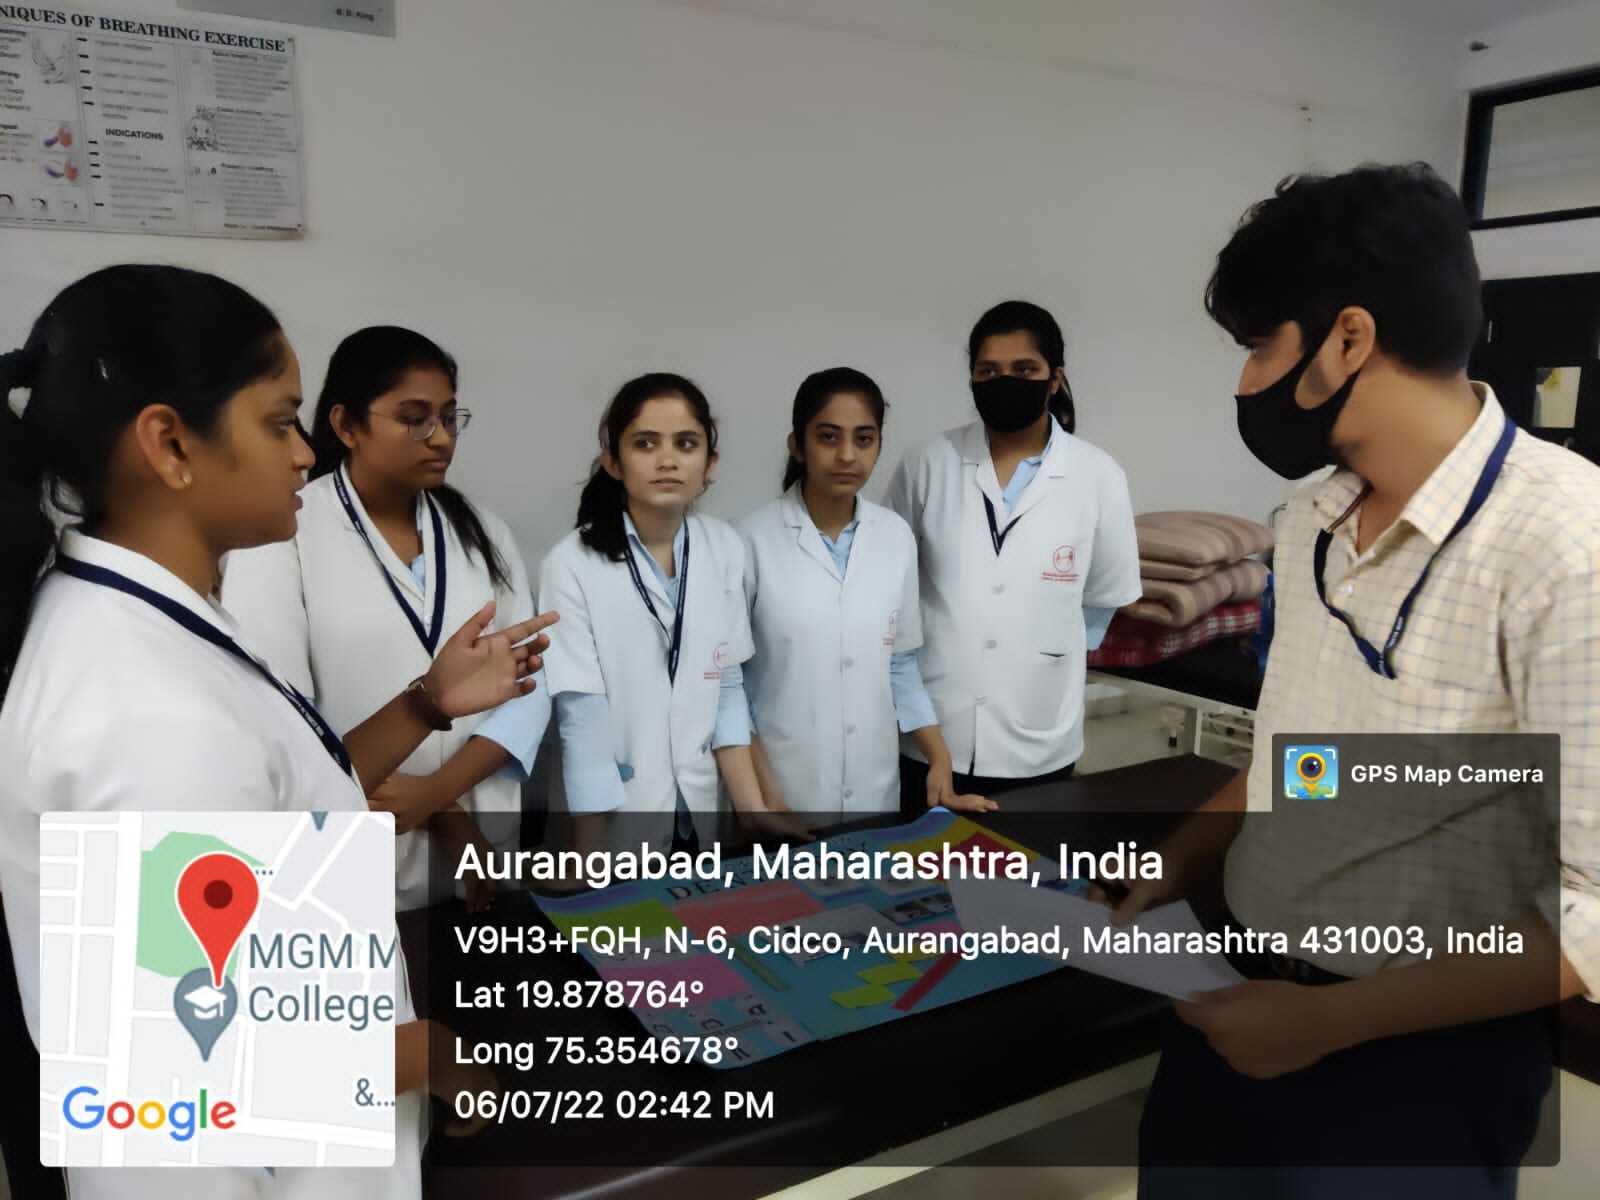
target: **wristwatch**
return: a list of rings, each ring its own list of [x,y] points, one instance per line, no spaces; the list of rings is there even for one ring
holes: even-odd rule
[[[453,721],[440,707],[427,688],[425,676],[418,676],[409,683],[403,693],[410,704],[414,713],[427,725],[435,731],[449,731],[452,727]]]

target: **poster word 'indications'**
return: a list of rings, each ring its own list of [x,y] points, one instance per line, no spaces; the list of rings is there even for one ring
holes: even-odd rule
[[[200,27],[163,20],[30,4],[0,4],[0,225],[251,238],[296,237],[303,232],[302,160],[293,39],[281,35]]]

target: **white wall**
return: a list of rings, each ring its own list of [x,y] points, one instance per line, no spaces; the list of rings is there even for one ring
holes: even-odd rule
[[[1469,92],[1600,65],[1600,2],[1585,0],[1570,7],[1506,22],[1484,30],[1470,40],[1486,43],[1488,48],[1475,53],[1463,47],[1457,74],[1462,88]],[[1600,271],[1600,218],[1479,231],[1473,236],[1484,278],[1501,278]]]
[[[877,492],[903,448],[969,416],[963,339],[986,305],[1014,294],[1046,303],[1065,324],[1082,431],[1126,465],[1139,509],[1202,506],[1262,517],[1284,490],[1242,447],[1232,426],[1237,353],[1204,317],[1200,294],[1214,254],[1244,208],[1288,171],[1421,157],[1448,165],[1459,137],[1455,41],[1380,27],[1318,0],[927,0],[699,0],[406,0],[396,41],[294,28],[301,49],[310,232],[302,242],[269,244],[0,229],[8,296],[0,336],[15,345],[31,318],[63,283],[100,264],[142,258],[213,268],[253,289],[277,309],[303,358],[309,400],[337,338],[366,322],[401,321],[433,334],[463,360],[462,400],[478,414],[452,478],[514,526],[531,561],[570,525],[601,408],[621,379],[644,369],[682,369],[702,382],[724,420],[724,465],[708,509],[732,516],[774,493],[792,392],[805,372],[843,361],[877,375],[894,404]],[[130,10],[177,12],[174,3],[152,0]]]

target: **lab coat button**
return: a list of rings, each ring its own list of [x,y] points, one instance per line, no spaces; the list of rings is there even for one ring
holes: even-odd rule
[[[985,648],[991,650],[997,648],[997,641],[994,639],[988,639],[985,643]]]
[[[853,658],[849,657],[843,658],[842,666],[847,669],[853,667]]]
[[[848,724],[845,729],[846,734],[853,734],[856,730],[856,726],[853,724]]]
[[[848,800],[853,798],[853,790],[846,788],[842,794],[844,799]]]
[[[996,594],[1002,594],[1005,590],[1005,585],[1002,583],[993,585],[993,592]]]

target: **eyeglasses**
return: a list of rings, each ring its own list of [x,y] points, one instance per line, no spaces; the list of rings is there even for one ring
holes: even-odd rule
[[[414,417],[405,417],[369,410],[369,414],[383,417],[406,427],[411,440],[418,442],[427,441],[441,425],[451,437],[458,437],[469,425],[472,415],[470,409],[458,408],[441,416],[432,414]]]

